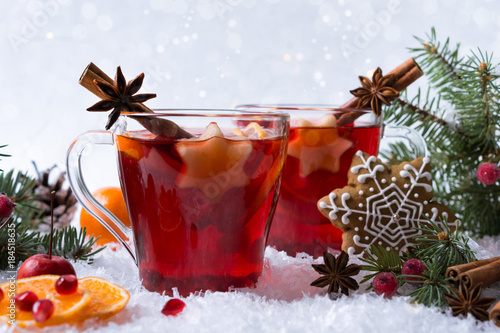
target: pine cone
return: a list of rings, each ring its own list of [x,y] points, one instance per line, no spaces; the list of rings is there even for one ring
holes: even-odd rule
[[[35,186],[33,190],[34,198],[36,206],[40,209],[36,221],[40,230],[45,231],[50,231],[51,215],[51,192],[55,190],[54,205],[53,209],[54,215],[54,228],[61,229],[69,225],[77,209],[76,205],[77,201],[72,192],[70,187],[63,187],[65,180],[66,171],[61,172],[54,183],[50,183],[49,180],[52,170],[54,170],[55,166],[41,172],[39,172],[34,161],[33,163],[38,176]]]

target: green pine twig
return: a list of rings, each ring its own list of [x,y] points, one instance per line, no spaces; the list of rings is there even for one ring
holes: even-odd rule
[[[1,153],[0,152],[0,157],[6,157],[10,157],[12,155]],[[7,147],[7,145],[0,145],[0,149]],[[4,172],[3,171],[0,167],[0,172]],[[0,158],[0,162],[2,159]]]
[[[401,270],[403,262],[397,251],[392,248],[388,251],[382,246],[371,244],[368,250],[365,250],[364,254],[367,256],[359,259],[367,264],[365,265],[361,265],[361,269],[365,271],[374,272],[369,274],[368,274],[362,279],[360,283],[363,283],[368,281],[378,274],[382,272],[390,272],[397,276],[401,274]],[[368,290],[372,289],[372,282],[367,289]]]
[[[476,177],[477,167],[484,162],[491,162],[496,164],[500,163],[500,88],[498,64],[494,64],[492,55],[479,49],[466,57],[459,56],[459,44],[452,48],[449,37],[443,44],[437,39],[436,30],[432,28],[426,39],[416,38],[421,47],[410,48],[429,81],[427,89],[418,90],[417,94],[409,98],[405,91],[384,110],[387,123],[410,126],[421,133],[431,154],[434,196],[437,201],[447,206],[462,220],[464,228],[479,235],[500,235],[500,205],[500,184],[486,185],[479,182]],[[391,145],[388,153],[389,163],[405,160],[411,160],[408,149],[404,149],[399,145]]]
[[[456,231],[451,233],[446,219],[442,219],[440,224],[442,227],[438,226],[435,222],[428,220],[427,223],[421,223],[416,230],[420,230],[423,234],[414,237],[416,244],[416,256],[422,259],[424,262],[435,261],[437,266],[441,270],[437,273],[444,276],[445,272],[448,267],[467,263],[475,260],[474,252],[468,245],[468,239],[460,234],[458,227]]]
[[[415,39],[420,43],[421,47],[417,48],[410,48],[411,52],[416,53],[415,59],[419,60],[419,64],[424,71],[432,73],[429,77],[429,80],[434,87],[439,88],[446,86],[454,80],[461,79],[461,75],[459,67],[463,60],[463,58],[458,57],[460,45],[458,42],[454,49],[450,49],[450,42],[449,37],[443,45],[437,39],[435,28],[431,28],[431,29],[431,35],[427,34],[427,41],[415,36]]]
[[[428,261],[426,265],[428,270],[424,271],[424,279],[417,281],[412,281],[412,283],[419,284],[418,288],[408,294],[408,296],[412,297],[412,303],[418,303],[427,306],[431,306],[433,305],[441,308],[447,306],[447,303],[444,295],[454,293],[449,282],[450,278],[446,279],[443,275],[440,274],[441,268],[439,260],[435,260],[438,256]]]
[[[102,251],[105,247],[101,247],[95,250],[93,248],[98,239],[92,235],[89,239],[86,239],[86,227],[80,228],[78,229],[72,226],[68,226],[59,230],[54,230],[53,241],[53,245],[52,254],[76,261],[79,260],[91,263],[93,262],[93,256]],[[43,246],[44,249],[47,253],[49,248],[50,235],[47,234],[42,236],[39,243]]]

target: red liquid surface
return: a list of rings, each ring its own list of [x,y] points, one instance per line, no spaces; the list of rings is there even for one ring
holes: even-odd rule
[[[181,182],[183,177],[193,171],[194,165],[188,166],[179,153],[179,142],[163,141],[117,136],[118,156],[121,183],[133,230],[140,275],[147,290],[170,293],[174,287],[183,295],[202,290],[227,291],[230,286],[239,287],[253,286],[261,272],[263,264],[263,253],[269,228],[277,198],[280,174],[284,161],[285,139],[277,138],[262,140],[233,140],[214,138],[203,141],[182,141],[186,150],[194,149],[200,152],[206,143],[214,139],[227,141],[229,148],[246,141],[252,151],[242,164],[242,174],[248,180],[240,186],[228,186],[225,175],[209,171],[211,179],[198,179],[206,185],[199,188]],[[217,165],[218,161],[211,161],[209,156],[203,168]]]
[[[317,208],[317,201],[337,188],[341,188],[347,185],[347,174],[356,151],[361,150],[372,155],[377,155],[381,130],[380,126],[375,127],[337,127],[338,137],[352,142],[351,147],[342,152],[337,152],[337,155],[341,153],[338,171],[334,172],[330,170],[318,169],[305,176],[301,176],[299,159],[290,155],[290,147],[283,172],[281,188],[278,203],[268,238],[268,245],[286,251],[289,255],[294,256],[298,253],[303,252],[318,257],[329,248],[340,250],[342,242],[342,232],[331,224],[329,220],[321,214]],[[300,133],[300,128],[291,128],[290,137],[290,145],[297,140]],[[310,128],[322,135],[335,130],[331,128]],[[325,150],[318,150],[318,154],[325,154]]]

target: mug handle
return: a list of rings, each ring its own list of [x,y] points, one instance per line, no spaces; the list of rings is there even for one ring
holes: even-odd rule
[[[404,126],[388,125],[384,125],[382,139],[387,138],[396,138],[403,139],[409,142],[410,146],[412,146],[415,158],[422,157],[429,157],[429,152],[426,144],[422,136],[415,130],[409,127]]]
[[[70,186],[74,194],[85,210],[91,214],[95,218],[124,246],[137,264],[137,260],[132,245],[126,242],[99,214],[103,214],[108,218],[112,225],[117,227],[129,240],[133,239],[132,229],[123,224],[118,218],[105,207],[97,201],[88,188],[84,180],[81,167],[81,163],[85,150],[93,145],[114,145],[114,138],[112,132],[108,131],[90,131],[78,136],[68,149],[66,162],[67,174]]]

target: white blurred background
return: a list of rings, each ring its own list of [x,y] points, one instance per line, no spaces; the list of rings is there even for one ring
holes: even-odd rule
[[[348,0],[120,0],[105,1],[91,0],[0,0],[0,97],[0,145],[9,144],[8,148],[0,150],[14,156],[0,161],[0,168],[7,169],[14,168],[32,171],[31,161],[35,160],[41,169],[57,164],[63,167],[67,148],[75,137],[88,130],[105,128],[107,113],[90,113],[84,110],[98,99],[78,84],[78,78],[91,60],[112,77],[120,64],[128,81],[143,71],[147,75],[141,92],[156,92],[159,96],[146,104],[153,108],[230,108],[241,103],[283,102],[288,103],[342,103],[350,98],[349,91],[359,86],[358,75],[368,75],[379,65],[386,73],[411,56],[407,48],[419,46],[413,36],[425,37],[435,25],[439,38],[444,41],[449,35],[453,44],[460,42],[465,56],[471,48],[497,53],[500,49],[500,5],[498,1],[432,0],[421,1],[395,0],[362,1]],[[96,186],[109,185],[114,160],[108,150],[89,164]]]

